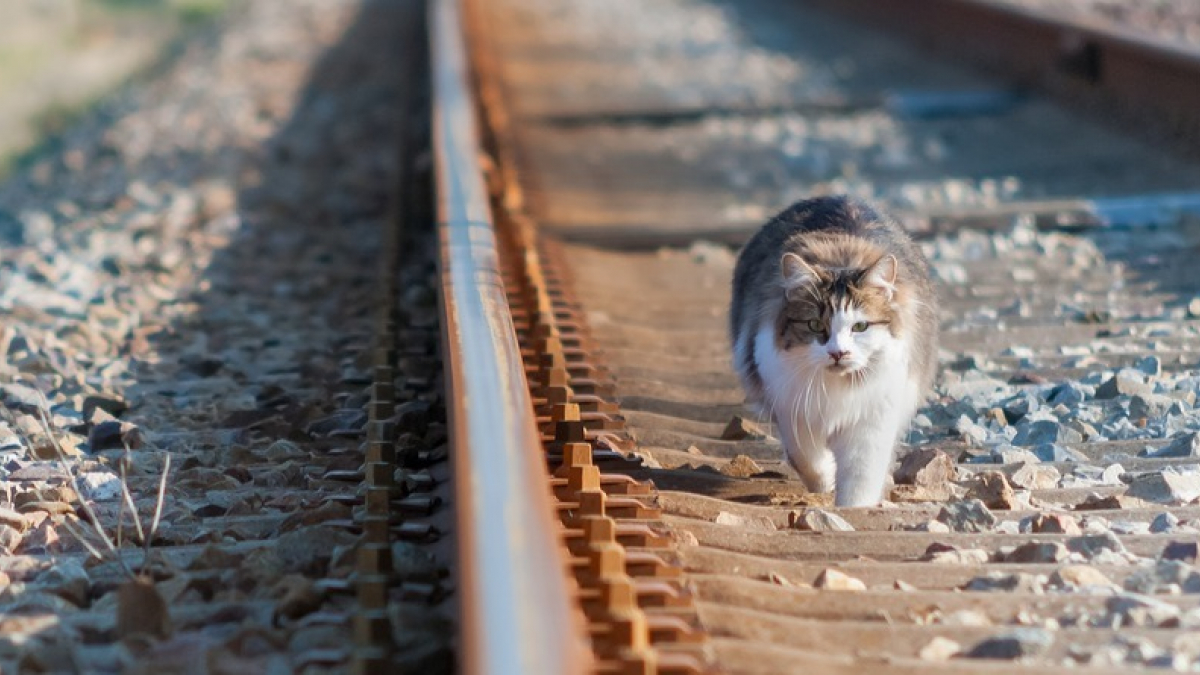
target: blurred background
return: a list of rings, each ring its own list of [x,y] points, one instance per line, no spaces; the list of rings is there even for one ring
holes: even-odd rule
[[[173,45],[183,34],[213,20],[226,10],[231,0],[4,0],[0,31],[0,177],[7,174],[37,147],[104,95],[132,77],[168,57]]]

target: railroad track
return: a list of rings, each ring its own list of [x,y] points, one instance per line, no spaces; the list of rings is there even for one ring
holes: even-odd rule
[[[430,2],[435,175],[440,239],[441,312],[457,515],[462,664],[467,672],[881,672],[1052,672],[1066,664],[1092,674],[1197,664],[1191,633],[1200,605],[1195,496],[1168,486],[1190,482],[1196,459],[1152,456],[1193,430],[1196,318],[1187,307],[1200,282],[1186,274],[1198,240],[1187,218],[1200,168],[998,80],[933,59],[904,44],[816,10],[812,4],[662,2],[651,6],[548,0],[456,3]],[[728,363],[725,313],[735,248],[773,211],[804,195],[853,191],[888,203],[918,233],[938,275],[943,307],[943,378],[907,444],[954,460],[941,479],[896,485],[880,508],[831,510],[828,495],[809,495],[782,462],[769,424],[749,417]],[[1085,78],[1102,99],[1127,97],[1132,90],[1098,76]],[[1181,113],[1136,109],[1187,130]],[[1093,45],[1106,67],[1117,57]],[[992,508],[963,510],[975,498]]]

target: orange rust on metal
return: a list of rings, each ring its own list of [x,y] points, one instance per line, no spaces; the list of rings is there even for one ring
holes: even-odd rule
[[[429,22],[433,59],[433,145],[438,192],[440,305],[447,399],[455,404],[447,406],[458,532],[460,623],[460,665],[464,673],[526,673],[544,675],[584,673],[594,669],[577,607],[560,525],[554,521],[548,479],[524,364],[509,311],[488,194],[479,166],[480,151],[459,10],[455,0],[431,0]]]
[[[500,229],[502,274],[515,330],[522,343],[521,352],[547,460],[555,466],[551,483],[572,559],[571,568],[580,587],[580,603],[588,619],[593,648],[599,657],[598,673],[701,673],[710,669],[702,632],[678,614],[695,615],[682,573],[651,551],[668,547],[671,539],[645,524],[660,519],[652,487],[625,476],[603,474],[595,461],[614,454],[595,445],[606,434],[620,435],[625,427],[616,405],[605,399],[614,389],[608,373],[596,360],[576,304],[571,301],[562,277],[545,255],[546,249],[534,223],[524,214],[524,197],[515,175],[515,164],[507,137],[508,119],[484,26],[469,24],[479,98],[489,140],[492,197]],[[663,659],[656,648],[669,645],[673,652]],[[626,546],[638,546],[643,550],[629,551]]]

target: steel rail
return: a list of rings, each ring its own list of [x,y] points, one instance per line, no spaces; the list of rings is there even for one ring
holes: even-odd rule
[[[550,485],[523,365],[500,274],[493,220],[479,162],[480,150],[459,6],[454,0],[431,0],[429,18],[432,71],[432,132],[439,239],[440,305],[458,534],[461,669],[467,674],[566,675],[590,671],[593,661],[568,580],[568,561],[552,503]]]
[[[1151,36],[1086,17],[1067,17],[1027,8],[1004,5],[988,0],[809,0],[828,11],[869,22],[891,32],[906,33],[943,52],[957,54],[974,63],[998,71],[1023,84],[1090,103],[1101,104],[1107,114],[1115,104],[1122,117],[1133,117],[1196,139],[1200,134],[1200,49],[1188,45],[1155,39]]]

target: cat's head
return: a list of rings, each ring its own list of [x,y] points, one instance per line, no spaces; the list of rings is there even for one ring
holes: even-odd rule
[[[832,264],[788,252],[783,255],[781,262],[781,284],[784,300],[777,325],[777,342],[781,349],[801,359],[808,369],[822,369],[855,379],[867,376],[875,368],[889,346],[896,344],[899,335],[897,295],[899,264],[895,256],[882,253],[868,257],[854,256]]]

